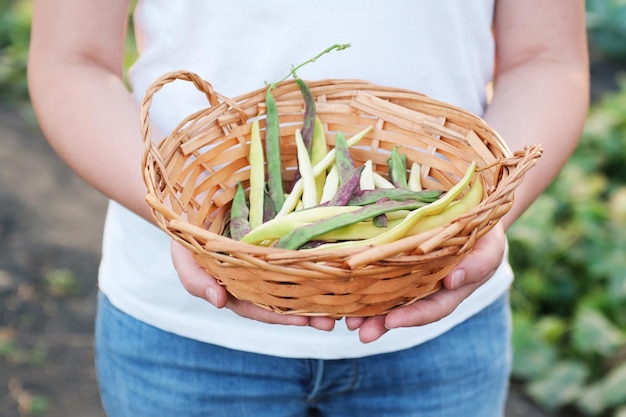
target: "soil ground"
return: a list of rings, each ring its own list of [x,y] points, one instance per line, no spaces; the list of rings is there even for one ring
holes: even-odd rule
[[[42,416],[51,417],[104,417],[98,395],[93,363],[92,340],[97,288],[96,277],[99,257],[101,230],[107,201],[77,177],[55,154],[36,127],[14,109],[0,106],[0,417]],[[513,383],[507,406],[506,417],[557,417],[538,408]],[[612,71],[598,68],[602,84],[597,87],[601,90],[614,86]]]

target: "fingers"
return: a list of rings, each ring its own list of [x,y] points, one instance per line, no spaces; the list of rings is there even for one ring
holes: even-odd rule
[[[436,293],[428,297],[418,301],[408,306],[398,308],[390,312],[387,316],[385,322],[385,327],[389,329],[404,327],[422,326],[428,324],[438,321],[452,313],[458,306],[465,299],[476,289],[480,286],[480,282],[479,283],[467,284],[455,290],[451,290],[443,288]]]
[[[174,266],[185,289],[191,294],[195,296],[206,300],[218,308],[222,308],[226,306],[229,296],[224,287],[222,286],[199,265],[194,260],[191,252],[175,241],[172,241],[171,248],[171,254]]]
[[[491,231],[476,241],[475,245],[467,256],[444,278],[443,283],[444,287],[451,289],[455,289],[467,284],[480,283],[485,281],[493,275],[500,265],[503,259],[505,250],[505,235],[502,227],[499,222]]]
[[[369,317],[363,321],[359,328],[359,338],[362,343],[369,343],[379,339],[381,337],[390,330],[385,327],[386,318],[385,315]]]
[[[242,317],[251,319],[270,324],[277,324],[301,326],[307,326],[309,322],[309,318],[307,317],[295,315],[279,314],[269,310],[260,307],[251,303],[235,299],[236,298],[232,297],[227,304],[227,307]]]
[[[502,262],[505,250],[505,236],[502,226],[498,224],[488,233],[477,241],[473,249],[443,280],[444,287],[436,293],[424,299],[418,301],[408,306],[398,308],[390,312],[386,317],[384,326],[388,329],[403,327],[420,326],[435,322],[449,315],[468,297],[485,282],[491,278]]]
[[[382,316],[366,317],[346,317],[345,322],[349,330],[358,330],[359,338],[362,343],[369,343],[378,339],[389,330],[385,327],[385,316],[381,315]]]
[[[347,326],[349,330],[357,330],[363,323],[366,319],[365,317],[346,317],[345,321]]]
[[[309,326],[321,330],[326,331],[330,331],[334,329],[336,322],[336,320],[332,318],[320,316],[313,316],[309,318]]]
[[[197,297],[204,299],[218,308],[226,307],[243,317],[271,324],[277,324],[303,326],[309,326],[321,330],[329,331],[334,328],[335,320],[328,317],[310,317],[276,313],[247,302],[236,299],[230,295],[223,286],[218,283],[216,279],[207,273],[194,259],[191,252],[175,241],[171,243],[171,252],[173,263],[183,286],[189,293]]]
[[[284,314],[277,313],[245,301],[237,300],[232,296],[227,305],[227,307],[239,315],[243,317],[270,324],[275,324],[299,326],[307,326],[315,328],[319,330],[329,331],[333,329],[335,324],[335,320],[328,317],[311,317],[298,315]]]
[[[397,308],[385,315],[371,317],[361,320],[346,321],[350,329],[358,329],[360,342],[369,343],[377,340],[390,330],[396,328],[421,326],[435,322],[451,314],[461,302],[471,294],[482,283],[473,283],[464,285],[457,289],[453,290],[443,288],[435,294],[414,303],[408,306]]]

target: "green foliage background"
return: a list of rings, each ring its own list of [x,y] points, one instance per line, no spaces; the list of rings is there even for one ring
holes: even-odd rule
[[[32,8],[30,2],[13,0],[0,0],[0,101],[8,103],[22,102],[27,99],[27,88],[25,75],[28,51],[31,12]]]
[[[514,378],[520,381],[534,400],[547,409],[563,409],[591,416],[626,417],[626,77],[617,90],[593,104],[580,145],[558,178],[509,232],[511,260],[517,275],[512,292],[514,320]],[[29,106],[25,75],[32,4],[26,0],[0,0],[0,100],[4,105]],[[626,0],[587,0],[589,39],[595,53],[612,62],[626,62]],[[135,55],[133,39],[129,35],[127,65]]]
[[[586,0],[588,34],[595,47],[604,55],[608,58],[624,61],[626,58],[625,50],[626,28],[626,0]]]
[[[619,90],[606,96],[592,106],[580,145],[557,179],[526,213],[509,230],[511,261],[517,275],[512,294],[514,313],[514,377],[527,382],[528,392],[537,402],[550,409],[568,407],[592,416],[609,415],[626,417],[626,168],[626,82],[622,82]]]

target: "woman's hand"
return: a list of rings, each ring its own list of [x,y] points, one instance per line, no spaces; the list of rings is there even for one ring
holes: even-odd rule
[[[453,312],[459,304],[490,278],[501,264],[505,250],[505,234],[500,222],[492,230],[476,242],[475,248],[443,279],[443,288],[435,294],[404,307],[397,308],[385,315],[366,318],[353,317],[345,319],[349,329],[358,330],[361,341],[365,343],[377,340],[390,329],[404,327],[420,326],[438,321]]]
[[[333,330],[336,320],[328,317],[310,317],[294,315],[279,314],[262,308],[251,303],[239,300],[230,295],[223,286],[218,283],[216,279],[208,274],[201,266],[197,264],[188,250],[176,242],[172,241],[171,252],[173,262],[184,288],[191,294],[207,301],[218,308],[228,308],[243,317],[253,319],[264,323],[303,326],[310,326],[319,330]]]

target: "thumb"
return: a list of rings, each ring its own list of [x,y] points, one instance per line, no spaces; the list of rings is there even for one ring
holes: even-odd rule
[[[484,236],[477,240],[473,249],[464,258],[443,280],[443,285],[449,289],[456,289],[464,285],[482,283],[489,279],[499,267],[503,260],[506,247],[506,239],[502,225],[498,223]]]
[[[215,278],[207,273],[204,268],[195,261],[191,252],[176,241],[172,240],[171,249],[171,254],[173,263],[183,287],[191,294],[197,297],[204,299],[219,308],[223,308],[228,302],[228,294],[223,286],[219,284]]]

